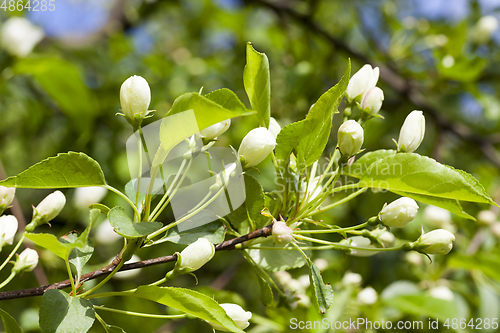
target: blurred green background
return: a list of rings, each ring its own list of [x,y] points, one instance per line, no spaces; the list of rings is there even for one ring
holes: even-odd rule
[[[355,0],[351,1],[331,0],[180,0],[176,1],[78,0],[56,0],[54,11],[12,11],[0,9],[0,21],[4,22],[12,16],[23,16],[43,29],[45,36],[27,56],[16,56],[5,43],[0,55],[0,160],[6,176],[15,175],[35,163],[60,152],[75,151],[85,152],[101,164],[109,184],[120,189],[130,180],[124,141],[133,133],[124,119],[115,115],[119,110],[119,88],[130,75],[140,75],[149,82],[152,93],[151,109],[156,110],[154,121],[164,116],[177,96],[186,92],[210,91],[224,87],[232,89],[248,107],[242,79],[246,42],[251,41],[256,49],[267,54],[270,62],[272,86],[272,114],[282,126],[304,118],[309,108],[321,94],[337,82],[351,59],[354,72],[367,62],[381,68],[380,86],[386,95],[381,113],[386,119],[371,120],[366,126],[364,147],[370,150],[395,147],[391,139],[396,138],[406,115],[414,109],[423,110],[427,120],[426,137],[418,152],[473,174],[483,185],[494,200],[500,203],[500,103],[498,96],[500,85],[500,30],[495,27],[496,18],[478,23],[485,16],[500,17],[500,0]],[[329,262],[324,274],[325,281],[335,286],[336,300],[327,318],[391,318],[395,320],[424,320],[452,315],[458,318],[500,318],[500,271],[499,232],[494,226],[452,217],[457,237],[454,252],[416,265],[408,261],[404,253],[390,253],[368,258],[352,257],[330,251],[316,254]],[[236,302],[255,314],[248,332],[288,332],[290,317],[319,321],[325,317],[312,307],[300,304],[291,310],[284,307],[266,308],[259,302],[258,282],[239,253],[219,253],[212,262],[197,273],[199,284],[188,276],[176,279],[175,284],[200,290],[222,302]],[[168,321],[102,313],[104,320],[132,332],[211,332],[210,326],[197,320]],[[351,225],[377,213],[384,203],[396,197],[368,192],[348,204],[319,217],[330,224]],[[37,332],[37,310],[41,298],[1,301],[0,307],[10,312],[27,332]],[[83,230],[88,217],[86,210],[68,204],[61,215],[43,230],[60,236],[72,230]],[[364,286],[373,286],[378,293],[389,290],[374,306],[366,306],[355,300],[359,286],[349,287],[339,282],[346,270],[362,274]],[[258,125],[256,118],[248,117],[235,120],[217,144],[237,146],[246,133]],[[154,281],[167,271],[167,267],[158,266],[145,269],[129,280],[114,280],[107,290],[129,288]],[[52,283],[66,278],[63,262],[45,251],[40,251],[44,270],[38,278]],[[142,312],[167,313],[167,309],[145,301],[112,298],[105,303],[110,306]],[[31,218],[31,205],[35,205],[50,192],[39,190],[17,190],[17,198],[27,219]],[[428,307],[429,289],[438,285],[450,287],[455,298],[442,306]],[[98,245],[91,263],[97,266],[109,262],[122,246],[119,242]],[[166,243],[140,251],[139,256],[145,259],[173,253],[183,247]],[[419,236],[421,224],[429,231],[422,210],[412,227],[395,233],[398,238],[412,240]],[[267,160],[256,175],[266,190],[272,190],[274,185],[272,164]],[[33,287],[38,284],[30,272],[10,283],[8,289]],[[413,288],[420,290],[419,298],[411,304],[389,300]],[[488,207],[476,204],[464,204],[464,209],[473,216]],[[332,152],[336,143],[336,129],[342,119],[338,115],[327,152]],[[108,193],[103,202],[109,206],[122,204],[118,196]],[[305,270],[290,271],[295,278],[307,274]],[[386,288],[400,280],[408,281],[406,285]],[[72,203],[73,190],[66,190],[68,202]],[[103,329],[96,324],[91,331],[100,333]],[[325,332],[329,330],[313,329],[302,331]]]

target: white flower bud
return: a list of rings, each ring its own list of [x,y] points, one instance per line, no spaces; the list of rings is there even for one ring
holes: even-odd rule
[[[398,143],[398,151],[410,153],[414,152],[419,146],[423,140],[425,132],[425,118],[422,111],[412,111],[406,118],[402,127],[401,128]]]
[[[356,73],[352,76],[349,82],[348,86],[346,90],[346,96],[349,103],[372,88],[376,86],[379,76],[379,68],[377,67],[373,69],[370,65],[366,64]]]
[[[272,151],[276,145],[276,141],[274,136],[269,130],[264,127],[260,127],[252,130],[244,137],[240,145],[238,154],[244,158],[245,162],[245,167],[251,167],[256,165],[263,161]]]
[[[441,299],[446,301],[450,301],[450,302],[454,300],[454,295],[453,293],[448,287],[444,286],[438,286],[429,290],[429,294],[434,298]]]
[[[277,121],[272,117],[270,119],[269,127],[268,129],[274,137],[275,138],[276,138],[281,130],[281,128]]]
[[[66,199],[63,193],[59,191],[55,191],[42,200],[36,208],[35,207],[36,212],[33,220],[37,219],[43,223],[49,222],[57,216],[63,209],[66,202]]]
[[[304,294],[296,294],[298,295],[294,295],[300,299],[298,300],[297,301],[297,305],[302,307],[308,309],[311,307],[311,301],[310,297]]]
[[[226,132],[229,127],[230,127],[231,123],[231,119],[228,119],[210,126],[200,131],[200,136],[206,139],[207,140],[212,140]]]
[[[384,98],[383,90],[378,87],[373,87],[375,88],[372,88],[363,95],[363,98],[361,104],[361,109],[366,112],[372,115],[376,114],[380,111]]]
[[[0,186],[0,214],[2,214],[11,204],[14,199],[16,189],[2,186]]]
[[[314,263],[319,270],[322,271],[326,270],[329,266],[328,261],[326,259],[322,258],[319,258],[315,260]]]
[[[348,120],[342,124],[339,128],[338,133],[338,145],[341,153],[346,156],[352,156],[358,153],[363,143],[364,139],[364,133],[363,129],[360,124],[353,120]]]
[[[304,290],[308,288],[309,288],[310,284],[310,280],[309,275],[305,274],[306,275],[302,275],[297,279],[302,286]]]
[[[378,295],[376,291],[371,287],[367,287],[362,290],[358,293],[357,298],[358,302],[364,305],[371,305],[377,302],[378,298]]]
[[[281,222],[274,222],[272,230],[273,240],[275,244],[280,246],[284,246],[290,243],[293,239],[293,230],[289,227],[285,223],[280,221]]]
[[[393,246],[394,246],[396,240],[395,235],[388,231],[384,231],[381,235],[376,238],[383,244],[384,248],[389,248]]]
[[[39,259],[38,253],[34,250],[29,248],[26,248],[18,257],[16,261],[12,270],[18,273],[22,271],[30,271],[34,270],[34,269],[38,263],[38,259]]]
[[[185,268],[189,272],[195,271],[199,269],[209,261],[212,259],[215,253],[215,249],[214,245],[205,238],[199,238],[197,241],[189,245],[180,253],[181,257],[181,264],[179,268],[183,269]]]
[[[74,206],[78,208],[83,209],[89,208],[90,204],[98,203],[104,198],[107,193],[107,189],[103,187],[96,186],[94,187],[86,187],[76,188],[73,199]]]
[[[279,271],[274,273],[276,278],[281,285],[284,286],[288,285],[288,283],[292,280],[292,276],[286,271]]]
[[[421,252],[429,254],[446,254],[450,252],[453,246],[453,241],[455,240],[455,236],[450,232],[446,230],[442,229],[437,229],[427,233],[423,234],[416,242],[415,249]]]
[[[222,303],[224,304],[219,304],[225,311],[228,316],[233,320],[238,327],[242,330],[246,328],[250,325],[249,321],[252,317],[252,313],[244,310],[242,307],[236,304],[228,303]],[[229,330],[217,324],[210,323],[214,329],[226,332],[230,332]]]
[[[341,281],[343,285],[360,286],[362,283],[362,276],[359,274],[350,272],[346,272]]]
[[[303,189],[307,188],[307,194],[306,192],[307,198],[307,202],[311,202],[312,201],[319,195],[323,192],[323,186],[318,184],[321,179],[320,175],[309,180],[309,185],[307,185],[304,181],[303,185]]]
[[[2,24],[0,36],[3,47],[11,54],[20,57],[26,57],[39,42],[43,39],[44,35],[43,29],[34,25],[28,20],[22,17],[11,17]]]
[[[495,222],[491,224],[490,229],[491,233],[497,237],[500,238],[500,222]]]
[[[407,224],[414,219],[417,214],[419,208],[417,204],[413,199],[407,197],[403,197],[394,201],[388,205],[385,205],[378,215],[380,220],[385,226],[390,227],[394,227],[399,228],[403,227]]]
[[[129,122],[135,120],[137,114],[138,118],[143,118],[147,113],[151,98],[151,92],[147,81],[143,77],[134,75],[128,78],[122,85],[120,91],[120,101],[122,110]]]
[[[6,215],[0,217],[0,251],[5,244],[7,244],[11,245],[13,242],[16,233],[18,228],[18,222],[16,217],[12,215]]]
[[[451,214],[449,211],[439,207],[430,205],[425,208],[424,213],[424,217],[427,222],[432,226],[436,228],[444,228],[452,223]]]
[[[214,186],[213,188],[211,187],[211,191],[214,192],[218,190],[223,186],[228,184],[229,180],[229,179],[234,173],[237,167],[237,163],[231,163],[227,165],[226,165],[224,170],[223,170],[218,174],[216,176],[215,184],[211,186]]]
[[[490,225],[497,221],[497,214],[490,210],[483,210],[478,213],[477,219],[480,224],[485,225]]]
[[[472,38],[476,43],[481,44],[487,44],[490,39],[494,31],[498,28],[499,24],[497,18],[491,15],[487,15],[480,18],[472,30]]]
[[[372,244],[371,245],[371,240],[362,236],[353,236],[341,241],[340,244],[344,244],[349,245],[353,247],[372,248],[376,248],[376,246]],[[366,257],[375,255],[380,252],[367,250],[350,249],[349,255],[360,257]]]

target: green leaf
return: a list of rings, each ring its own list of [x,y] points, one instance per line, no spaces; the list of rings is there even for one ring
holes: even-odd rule
[[[259,272],[255,269],[256,273],[259,283],[261,291],[260,299],[262,303],[266,306],[268,306],[272,304],[274,300],[273,292],[271,287],[267,281],[261,276]]]
[[[36,244],[40,246],[45,248],[64,260],[66,260],[71,250],[78,246],[83,244],[71,243],[61,243],[54,235],[50,234],[40,233],[36,234],[32,233],[25,233],[25,236]]]
[[[61,243],[68,243],[73,244],[78,241],[84,244],[78,247],[75,247],[70,253],[68,258],[70,263],[74,266],[77,271],[77,281],[79,281],[82,273],[82,270],[85,265],[90,259],[93,253],[94,249],[93,245],[91,241],[84,237],[82,238],[83,234],[79,236],[77,232],[72,232],[60,238]]]
[[[496,254],[490,253],[485,254],[479,253],[473,256],[468,256],[457,254],[453,254],[448,260],[447,265],[452,268],[461,268],[470,271],[475,270],[479,270],[491,278],[499,282],[500,282],[500,270],[497,269],[500,265],[500,256]]]
[[[266,54],[258,52],[253,48],[252,44],[248,41],[246,49],[246,63],[243,76],[245,90],[250,101],[252,108],[256,110],[260,126],[269,127],[270,115],[270,98],[271,90],[269,64]]]
[[[138,180],[134,179],[128,182],[125,186],[125,193],[130,200],[134,203],[136,202],[137,194],[137,192],[134,186],[134,182],[138,182],[136,181]],[[138,202],[141,203],[145,201],[146,195],[145,193],[139,192]]]
[[[186,93],[176,98],[171,108],[166,116],[166,122],[169,122],[167,118],[172,115],[178,114],[182,112],[191,110],[194,114],[195,126],[196,124],[199,131],[212,125],[230,118],[254,114],[256,112],[245,109],[234,108],[235,100],[229,97],[228,93],[215,92],[216,97],[208,95],[203,96],[197,93]],[[162,144],[164,144],[164,139],[169,140],[168,133],[164,133],[161,137]],[[189,130],[183,135],[188,135],[178,141],[183,140],[191,135],[195,134],[197,131],[190,134],[187,133],[193,130]],[[223,105],[219,104],[213,100],[225,103]],[[227,100],[220,101],[223,95]],[[226,108],[226,106],[231,107],[231,109]],[[208,97],[215,98],[212,100]],[[170,144],[166,144],[166,146],[170,146]]]
[[[79,297],[72,297],[66,293],[60,290],[50,289],[43,294],[39,322],[42,333],[85,333],[90,329],[95,319],[95,311],[90,301]]]
[[[296,250],[271,250],[249,249],[248,253],[256,263],[264,269],[274,272],[303,267],[306,263],[306,262],[300,252]],[[276,246],[272,244],[272,240],[266,240],[266,241],[255,245],[255,247],[269,247]],[[311,251],[303,251],[308,255]],[[305,244],[309,244],[307,241]]]
[[[52,57],[39,57],[35,60],[26,58],[17,60],[16,64],[12,67],[14,72],[20,74],[31,74],[52,99],[57,103],[64,114],[74,120],[72,123],[82,128],[87,129],[92,119],[98,112],[97,101],[95,97],[84,81],[84,77],[81,71],[73,64],[65,60]]]
[[[437,197],[451,199],[484,203],[495,204],[485,191],[473,177],[463,172],[458,172],[448,167],[441,164],[430,158],[413,153],[403,153],[381,159],[371,164],[360,180],[362,186],[400,192],[420,194]]]
[[[458,200],[441,198],[439,197],[430,196],[406,192],[392,191],[394,193],[403,196],[409,197],[417,201],[443,208],[458,216],[475,221],[475,218],[464,211],[459,201]]]
[[[275,149],[276,159],[281,163],[288,160],[289,156],[292,152],[299,144],[300,140],[300,136],[302,132],[306,119],[290,124],[284,127],[279,133],[276,140],[277,144]]]
[[[463,218],[475,220],[475,218],[465,212],[458,200],[453,199],[449,199],[426,195],[397,191],[392,190],[392,192],[402,196],[406,196],[414,199],[415,200],[446,209],[455,214]],[[361,178],[371,165],[373,163],[384,158],[395,156],[397,151],[393,150],[376,150],[378,151],[369,152],[365,154],[351,165],[343,169],[343,174],[349,176],[356,178]]]
[[[22,331],[15,319],[2,309],[0,307],[0,315],[2,318],[3,326],[4,324],[5,333],[22,333]]]
[[[227,109],[232,111],[245,113],[251,111],[246,109],[245,105],[241,102],[235,93],[229,89],[223,88],[211,92],[203,96],[206,98]]]
[[[164,237],[158,241],[163,240],[178,244],[189,245],[193,243],[200,238],[205,238],[213,244],[217,244],[223,241],[225,236],[225,229],[219,220],[196,227],[189,229],[179,233],[177,226],[171,229],[169,233]]]
[[[153,301],[176,309],[204,320],[218,324],[226,328],[232,332],[237,332],[242,333],[245,332],[238,328],[231,318],[227,316],[225,310],[213,299],[200,293],[190,289],[169,287],[145,286],[139,286],[132,295]]]
[[[58,154],[56,157],[51,157],[36,164],[27,169],[16,176],[10,177],[0,182],[1,186],[21,188],[38,188],[42,189],[57,188],[73,188],[78,187],[101,186],[106,185],[104,175],[99,164],[94,160],[83,153],[71,152]]]
[[[138,222],[134,223],[128,216],[125,211],[122,207],[113,207],[108,214],[108,219],[111,225],[114,229],[116,233],[126,238],[136,238],[148,235],[157,230],[161,228],[163,224],[159,222]]]
[[[261,212],[264,207],[265,203],[265,199],[263,189],[259,182],[252,176],[248,174],[244,174],[246,196],[245,199],[245,205],[248,218],[252,221],[256,229],[261,228],[265,226],[269,219],[262,215]]]
[[[332,287],[328,284],[324,284],[321,274],[320,270],[316,267],[310,259],[308,259],[308,263],[310,270],[309,274],[309,278],[314,289],[313,297],[321,313],[325,313],[332,304],[334,295]]]
[[[405,295],[399,296],[385,300],[386,305],[404,312],[418,316],[424,316],[439,319],[444,321],[449,318],[457,318],[458,309],[455,302],[435,298],[425,294],[417,295],[411,294],[413,295]]]
[[[356,178],[361,178],[370,166],[373,163],[384,158],[396,155],[396,150],[386,150],[382,149],[366,153],[363,155],[351,165],[346,167],[342,170],[342,174]]]
[[[306,117],[306,122],[304,123],[300,137],[298,153],[299,163],[309,166],[320,158],[327,144],[330,134],[334,115],[338,113],[338,108],[348,84],[350,76],[351,65],[349,60],[347,68],[338,84],[337,84],[326,92],[318,99],[309,112]]]

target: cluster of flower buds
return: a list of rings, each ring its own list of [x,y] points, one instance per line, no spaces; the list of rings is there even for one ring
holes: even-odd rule
[[[379,67],[373,68],[371,65],[365,64],[358,72],[354,74],[350,80],[345,94],[348,103],[356,102],[362,111],[370,115],[375,115],[380,111],[384,97],[383,91],[378,87],[376,86],[379,76]]]
[[[406,118],[402,127],[401,128],[398,143],[397,141],[398,152],[412,153],[419,147],[423,140],[425,132],[425,118],[422,111],[415,110],[410,113]]]
[[[279,271],[275,272],[275,276],[279,284],[288,291],[293,292],[294,297],[299,299],[292,304],[291,303],[292,307],[301,306],[308,309],[311,305],[311,301],[309,297],[306,293],[307,289],[310,285],[309,275],[301,275],[296,279],[291,276],[287,271]]]
[[[38,206],[33,209],[33,217],[31,222],[27,225],[25,229],[27,232],[31,232],[38,226],[49,222],[55,218],[61,212],[65,205],[66,199],[63,193],[59,191],[55,191],[49,195],[40,202]]]
[[[246,311],[240,306],[236,304],[228,303],[222,303],[224,304],[219,304],[225,311],[227,315],[231,318],[238,327],[242,330],[246,328],[250,325],[249,321],[252,316],[252,312]],[[223,327],[217,324],[209,322],[214,329],[226,332],[231,332]]]

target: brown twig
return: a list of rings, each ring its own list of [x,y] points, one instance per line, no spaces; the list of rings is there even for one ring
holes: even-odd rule
[[[69,279],[49,285],[33,288],[12,291],[0,292],[0,300],[5,300],[29,297],[44,295],[43,294],[46,290],[53,289],[62,289],[72,286]],[[236,245],[252,239],[263,237],[268,237],[272,232],[272,224],[245,235],[220,243],[215,247],[216,251],[233,250]],[[145,260],[123,265],[120,271],[124,271],[128,270],[141,268],[176,261],[178,257],[175,255],[171,255]],[[118,263],[115,259],[112,263],[100,269],[88,273],[81,276],[80,282],[82,283],[94,279],[105,276],[111,273]]]

